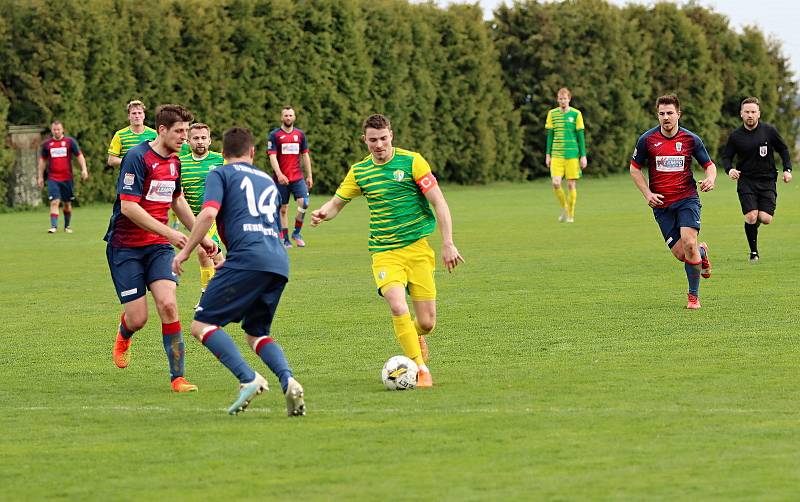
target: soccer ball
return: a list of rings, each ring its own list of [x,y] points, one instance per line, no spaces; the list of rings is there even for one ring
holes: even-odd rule
[[[416,387],[418,375],[418,367],[416,363],[406,356],[400,355],[391,357],[384,365],[381,374],[383,383],[388,390],[400,390],[413,389]]]

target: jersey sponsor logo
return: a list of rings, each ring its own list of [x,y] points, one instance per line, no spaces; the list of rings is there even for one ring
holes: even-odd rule
[[[285,143],[281,145],[281,153],[285,155],[299,154],[299,143]]]
[[[134,289],[130,289],[120,292],[120,296],[123,297],[129,296],[133,294],[136,294],[138,290],[138,288],[132,288]]]
[[[403,181],[403,180],[405,176],[405,172],[401,170],[395,170],[393,173],[393,179],[398,182]]]
[[[768,152],[768,146],[766,145],[760,146],[759,153],[761,157],[766,157]]]
[[[172,195],[176,186],[175,180],[152,180],[148,192],[145,198],[148,200],[156,202],[172,202]]]
[[[684,170],[685,164],[685,156],[656,156],[656,170],[663,172],[680,172]]]
[[[126,173],[124,176],[123,180],[124,188],[128,188],[133,185],[133,184],[135,180],[135,175],[132,173]]]
[[[63,147],[59,147],[51,148],[50,151],[50,157],[53,158],[62,158],[67,156],[67,148],[62,146]]]
[[[676,142],[675,144],[675,148],[677,152],[681,152],[682,150],[682,143],[680,142]]]

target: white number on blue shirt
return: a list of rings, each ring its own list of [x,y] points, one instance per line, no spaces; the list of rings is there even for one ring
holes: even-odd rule
[[[256,205],[256,199],[253,184],[250,178],[245,176],[241,182],[240,189],[244,190],[247,200],[248,210],[253,217],[257,217],[261,214],[266,215],[270,223],[274,223],[277,206],[275,202],[278,194],[277,188],[273,185],[270,186],[262,192],[258,198],[258,202]]]

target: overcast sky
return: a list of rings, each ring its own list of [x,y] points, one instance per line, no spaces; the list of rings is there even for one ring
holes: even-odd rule
[[[784,55],[789,57],[796,81],[800,70],[800,3],[795,0],[699,0],[700,4],[728,17],[731,25],[737,32],[741,32],[741,27],[747,25],[754,25],[760,28],[762,32],[781,41]],[[477,2],[483,7],[487,17],[491,17],[492,10],[502,3],[512,4],[510,0],[481,0]],[[612,3],[619,5],[630,3],[651,5],[656,2],[640,1],[608,0]],[[683,4],[687,2],[676,0],[672,3]],[[441,0],[441,3],[448,3],[448,0]]]

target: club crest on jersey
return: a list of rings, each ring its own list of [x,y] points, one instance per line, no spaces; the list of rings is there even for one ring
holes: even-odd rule
[[[574,118],[572,117],[568,117],[568,119],[567,119],[570,123],[574,122]]]
[[[768,146],[766,145],[762,146],[760,146],[759,151],[760,156],[762,157],[766,157],[768,152]]]
[[[170,169],[170,175],[174,177],[176,174],[175,164],[174,163],[170,163],[169,165]]]
[[[403,181],[403,180],[405,176],[405,172],[401,170],[395,170],[393,173],[393,179],[398,182]]]
[[[681,152],[682,150],[682,143],[680,142],[676,142],[675,144],[675,148],[677,152]]]

